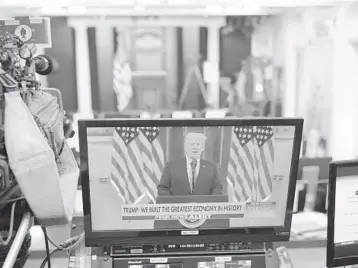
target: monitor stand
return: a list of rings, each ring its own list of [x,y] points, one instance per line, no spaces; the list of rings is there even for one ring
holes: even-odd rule
[[[185,252],[149,254],[146,256],[140,254],[136,254],[136,256],[121,256],[117,255],[112,257],[109,250],[100,253],[100,256],[92,256],[92,263],[91,267],[106,268],[132,268],[136,267],[149,268],[204,268],[208,267],[243,268],[279,268],[279,260],[276,251],[273,247],[272,243],[256,243],[261,245],[263,250],[257,250],[257,245],[255,251],[247,250],[236,250],[222,252],[218,251],[206,252]],[[209,266],[213,263],[217,263],[217,266]],[[225,263],[225,266],[220,266],[220,264]]]

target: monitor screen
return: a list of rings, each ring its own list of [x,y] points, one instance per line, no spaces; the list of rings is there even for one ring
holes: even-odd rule
[[[306,200],[307,195],[309,186],[313,184],[317,183],[315,192],[311,193],[315,195],[315,203],[313,209],[315,211],[326,213],[327,209],[328,201],[328,190],[329,168],[332,159],[331,157],[309,158],[304,157],[300,159],[299,164],[297,177],[297,181],[294,205],[293,211],[294,213],[303,211],[305,208],[305,204],[308,199]]]
[[[178,231],[182,234],[198,233],[198,230],[209,230],[285,227],[287,218],[287,210],[292,208],[294,189],[290,190],[295,183],[292,179],[292,163],[297,166],[299,152],[301,120],[244,120],[192,119],[190,120],[136,120],[84,121],[80,123],[81,147],[81,163],[83,180],[88,182],[84,195],[84,209],[90,220],[90,232],[107,233],[137,234],[144,231],[159,232]]]
[[[332,163],[330,171],[330,191],[328,215],[329,220],[327,240],[327,266],[330,267],[346,266],[347,265],[358,264],[358,161],[351,161],[349,162]]]

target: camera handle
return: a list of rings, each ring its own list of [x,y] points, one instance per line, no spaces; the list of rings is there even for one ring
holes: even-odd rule
[[[12,268],[14,265],[16,261],[18,255],[20,251],[25,238],[27,233],[32,225],[33,221],[31,214],[28,212],[23,215],[23,217],[21,223],[18,229],[15,237],[13,241],[2,268]]]

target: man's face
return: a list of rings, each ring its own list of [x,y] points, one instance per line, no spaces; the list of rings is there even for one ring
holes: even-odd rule
[[[200,158],[202,153],[204,150],[205,146],[205,142],[203,138],[201,137],[197,137],[193,136],[195,137],[187,137],[185,141],[185,149],[186,155],[190,158],[194,159],[198,159]]]

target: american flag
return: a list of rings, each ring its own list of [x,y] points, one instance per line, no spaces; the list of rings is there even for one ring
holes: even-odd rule
[[[273,133],[272,128],[268,127],[244,126],[238,126],[233,128],[230,152],[230,158],[228,168],[228,175],[227,180],[229,189],[232,189],[234,199],[239,202],[250,201],[259,201],[264,199],[271,194],[272,186],[273,151],[272,137],[273,139]]]
[[[132,77],[131,71],[128,63],[124,61],[125,57],[125,53],[123,44],[123,40],[122,35],[118,29],[117,32],[117,47],[113,62],[113,89],[116,93],[117,97],[117,105],[119,112],[126,108],[130,101],[133,95],[133,90],[131,85]]]
[[[266,126],[260,126],[256,128],[256,133],[255,138],[257,142],[256,153],[256,157],[258,173],[258,182],[256,194],[257,194],[256,201],[262,201],[269,197],[272,191],[272,182],[274,163],[274,148],[273,144],[274,132],[272,127]]]
[[[164,153],[158,138],[160,134],[159,127],[121,127],[115,129],[113,136],[112,167],[111,174],[111,181],[117,190],[124,203],[134,203],[138,200],[145,194],[154,202],[157,194],[157,186],[159,182],[164,165]]]
[[[256,164],[254,156],[255,154],[255,147],[254,136],[255,138],[254,128],[251,126],[239,126],[233,128],[232,139],[231,138],[230,158],[228,168],[228,178],[227,176],[228,187],[233,190],[234,199],[238,202],[242,202],[250,200],[255,194],[251,192],[256,190],[255,184],[257,180],[257,171],[255,167]]]

